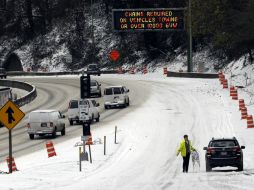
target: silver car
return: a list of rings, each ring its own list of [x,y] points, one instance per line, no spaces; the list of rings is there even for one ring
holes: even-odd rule
[[[105,87],[104,92],[104,105],[105,109],[107,109],[111,107],[125,107],[129,106],[130,102],[129,95],[128,97],[129,90],[124,86],[108,86],[110,87]]]
[[[90,83],[90,93],[92,96],[95,95],[99,97],[103,96],[102,95],[101,90],[101,84],[100,84],[95,80],[91,80]]]
[[[64,120],[65,116],[60,113],[59,111],[55,110],[35,110],[37,111],[32,111],[29,115],[27,126],[28,130],[27,131],[29,135],[30,139],[34,139],[35,135],[43,136],[48,134],[52,135],[53,138],[55,138],[57,132],[61,132],[61,135],[65,135],[65,124]]]

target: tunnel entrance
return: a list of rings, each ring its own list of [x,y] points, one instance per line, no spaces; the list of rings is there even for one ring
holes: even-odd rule
[[[7,70],[5,71],[23,71],[23,68],[19,57],[16,53],[13,53],[9,54],[3,63],[3,67]]]

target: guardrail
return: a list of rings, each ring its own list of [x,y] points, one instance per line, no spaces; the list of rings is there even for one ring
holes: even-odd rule
[[[82,71],[72,71],[56,72],[32,72],[16,71],[9,71],[8,73],[7,71],[7,76],[47,76],[64,75],[77,75],[82,74]],[[106,71],[101,71],[101,74],[115,74],[118,72],[114,70],[108,70]],[[85,74],[88,72],[84,71]]]
[[[219,75],[216,73],[202,73],[186,72],[174,72],[168,71],[167,73],[167,77],[176,77],[191,78],[219,78]]]
[[[14,101],[15,104],[20,107],[28,103],[29,103],[36,98],[37,94],[37,92],[35,86],[31,85],[27,83],[18,81],[10,80],[0,80],[0,86],[5,86],[9,87],[22,89],[27,91],[30,92],[26,95]]]

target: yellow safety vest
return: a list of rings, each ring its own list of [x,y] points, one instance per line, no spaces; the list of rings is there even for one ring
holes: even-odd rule
[[[181,151],[181,156],[184,157],[186,157],[186,148],[185,143],[186,145],[185,140],[183,140],[180,144],[179,148],[178,149],[177,153],[178,155]],[[196,150],[192,147],[192,143],[189,139],[190,148],[190,152],[193,152],[191,151]]]

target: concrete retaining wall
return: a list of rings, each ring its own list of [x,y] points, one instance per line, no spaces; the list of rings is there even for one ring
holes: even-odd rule
[[[10,76],[47,76],[64,75],[77,75],[82,74],[82,71],[72,71],[56,72],[31,72],[15,71],[9,71],[11,72],[7,72],[7,77]],[[101,74],[115,74],[118,72],[114,70],[109,70],[107,71],[101,71]],[[83,72],[86,74],[86,71]]]
[[[36,98],[37,94],[36,88],[34,86],[24,82],[9,80],[0,80],[0,86],[4,86],[8,87],[17,88],[25,90],[29,92],[28,94],[22,97],[21,98],[14,101],[15,104],[20,107],[24,105],[29,103]]]
[[[191,73],[187,72],[189,73],[185,72],[174,72],[168,71],[167,73],[167,77],[176,77],[191,78],[217,78],[219,77],[217,73]]]

